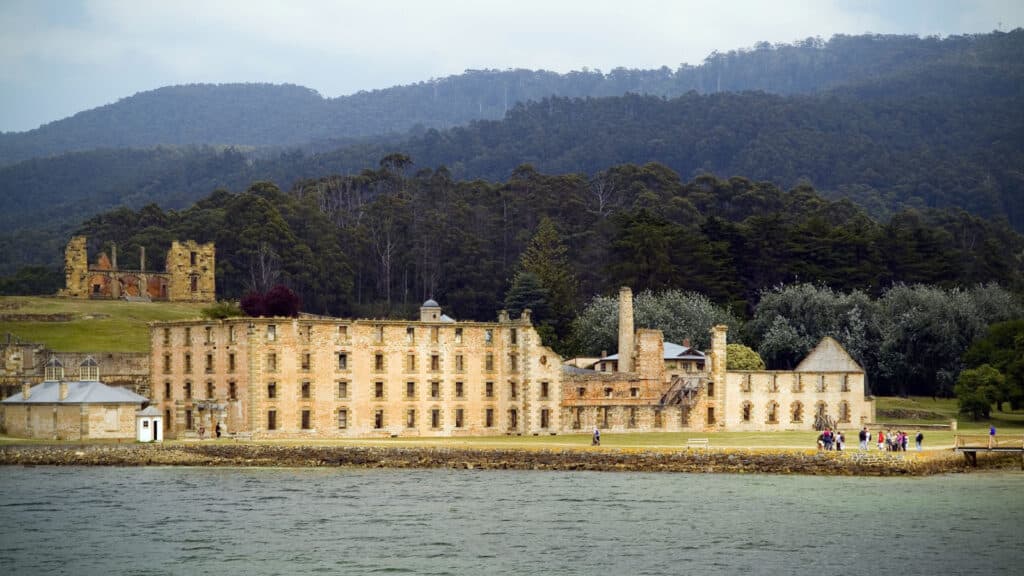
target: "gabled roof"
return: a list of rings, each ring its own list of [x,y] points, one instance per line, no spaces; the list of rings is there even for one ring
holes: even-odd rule
[[[60,383],[56,381],[46,381],[31,387],[30,392],[30,397],[26,400],[21,392],[17,393],[3,400],[3,404],[141,404],[149,401],[149,399],[124,388],[109,386],[98,381],[67,381],[68,391],[67,397],[61,401],[59,397],[59,389]]]
[[[838,341],[831,337],[825,337],[818,344],[795,368],[795,372],[864,372],[863,368],[851,357]]]
[[[663,360],[695,360],[702,361],[706,359],[705,354],[697,349],[669,342],[664,342]],[[616,360],[620,359],[617,353],[599,359],[598,362],[609,360]]]
[[[136,411],[136,416],[163,416],[159,409],[152,405],[151,405],[142,410]]]

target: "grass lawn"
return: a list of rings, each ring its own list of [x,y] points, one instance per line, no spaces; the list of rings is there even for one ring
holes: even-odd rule
[[[149,331],[146,323],[151,321],[196,318],[208,304],[176,303],[153,303],[95,300],[79,300],[51,297],[0,297],[0,334],[10,333],[24,341],[41,343],[54,350],[65,352],[147,352],[149,348]]]
[[[877,409],[877,421],[887,423],[900,424],[909,429],[918,424],[944,424],[955,418],[958,422],[958,430],[962,433],[987,433],[990,422],[995,425],[997,430],[1017,434],[1024,433],[1024,411],[1014,411],[1000,412],[994,409],[989,419],[974,421],[966,419],[958,414],[958,401],[954,398],[909,397],[905,398],[895,397],[876,397]],[[1007,403],[1003,408],[1010,409]],[[889,418],[889,414],[896,415]]]

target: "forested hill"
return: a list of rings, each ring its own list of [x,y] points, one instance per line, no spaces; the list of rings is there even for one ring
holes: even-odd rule
[[[974,71],[1019,67],[1024,53],[1024,31],[950,37],[943,39],[908,36],[836,36],[827,41],[812,38],[792,44],[772,45],[761,43],[750,49],[711,53],[701,65],[645,70],[618,68],[606,73],[591,69],[564,74],[526,70],[480,70],[414,84],[326,99],[311,89],[292,85],[242,84],[172,86],[141,93],[25,132],[0,134],[0,165],[69,151],[102,148],[197,144],[271,147],[311,145],[321,149],[332,141],[403,132],[418,127],[443,129],[481,119],[500,119],[516,104],[553,95],[567,97],[604,97],[633,93],[672,98],[694,90],[699,93],[757,90],[780,94],[812,93],[833,87],[894,78],[935,65],[947,66],[959,75],[974,75]]]
[[[531,302],[538,321],[550,323],[559,339],[567,336],[570,319],[594,293],[611,293],[624,284],[637,290],[673,288],[698,291],[742,314],[757,300],[760,289],[800,281],[877,294],[897,282],[922,283],[951,287],[993,282],[1019,292],[1024,286],[1024,237],[1002,226],[956,211],[903,211],[885,223],[876,222],[848,201],[827,201],[807,186],[785,191],[771,184],[703,176],[687,183],[661,164],[611,166],[600,179],[588,180],[577,175],[546,176],[524,167],[500,183],[454,180],[446,170],[409,172],[404,157],[389,157],[380,169],[358,175],[304,181],[287,193],[268,183],[256,183],[243,193],[216,192],[183,211],[165,211],[153,205],[137,210],[119,209],[90,219],[76,232],[88,235],[93,256],[110,241],[117,243],[121,265],[131,269],[140,246],[146,247],[147,264],[158,270],[171,239],[186,238],[216,242],[218,296],[235,299],[251,288],[264,289],[279,280],[303,295],[308,312],[406,317],[431,295],[445,304],[451,315],[463,319],[492,319],[496,310],[519,297]]]

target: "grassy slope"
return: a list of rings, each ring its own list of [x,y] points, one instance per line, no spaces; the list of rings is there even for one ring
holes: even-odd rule
[[[205,304],[173,303],[135,303],[116,301],[75,300],[52,297],[0,297],[0,335],[10,333],[24,341],[42,343],[54,350],[66,352],[146,352],[149,348],[148,322],[158,320],[173,320],[199,317]],[[62,321],[45,320],[45,315],[67,315],[67,319]],[[39,319],[11,319],[11,315],[39,315]]]

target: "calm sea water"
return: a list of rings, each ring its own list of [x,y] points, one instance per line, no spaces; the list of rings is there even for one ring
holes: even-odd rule
[[[778,574],[853,575],[1024,574],[1024,473],[955,475],[912,479],[779,476],[418,470],[122,468],[34,468],[0,467],[0,574],[363,574],[386,573],[447,574]]]

